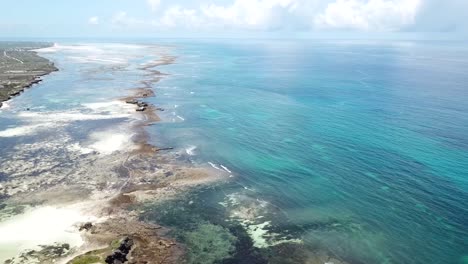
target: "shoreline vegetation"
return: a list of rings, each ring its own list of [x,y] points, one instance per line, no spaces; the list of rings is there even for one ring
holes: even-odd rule
[[[26,89],[42,81],[41,77],[59,70],[55,67],[54,63],[38,55],[35,50],[52,46],[52,43],[18,42],[0,42],[0,109],[4,102],[9,100],[14,97],[19,95]]]

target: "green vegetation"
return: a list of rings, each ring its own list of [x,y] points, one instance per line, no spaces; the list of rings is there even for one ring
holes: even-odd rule
[[[93,255],[82,255],[72,260],[69,264],[92,264],[101,263],[105,263],[102,259],[101,257]]]
[[[112,241],[110,245],[110,247],[113,251],[114,250],[118,249],[121,243],[121,240],[119,239]]]
[[[76,257],[67,263],[68,264],[100,264],[105,263],[105,258],[109,255],[120,246],[121,242],[122,241],[118,239],[112,241],[109,246],[105,248],[92,251],[90,251],[82,255]]]
[[[93,264],[97,263],[101,264],[106,262],[104,260],[107,255],[110,254],[111,250],[110,248],[104,248],[106,249],[97,250],[88,252],[82,255],[76,257],[67,263],[68,264]]]
[[[17,42],[0,42],[0,103],[18,94],[26,87],[35,82],[36,77],[44,75],[56,70],[58,69],[48,60],[37,55],[33,50],[50,46],[50,43]]]

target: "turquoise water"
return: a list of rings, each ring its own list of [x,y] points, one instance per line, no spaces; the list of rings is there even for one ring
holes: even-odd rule
[[[328,256],[349,263],[440,263],[467,264],[468,257],[468,48],[458,43],[424,42],[303,41],[209,40],[205,41],[175,40],[150,43],[166,45],[170,54],[177,56],[176,64],[159,67],[168,75],[154,85],[156,97],[149,100],[165,109],[161,114],[163,121],[147,128],[155,145],[176,148],[171,155],[183,162],[212,166],[233,175],[228,182],[193,191],[173,202],[146,204],[142,218],[172,227],[174,236],[189,246],[190,263],[326,263]],[[19,150],[39,159],[45,151],[47,160],[58,160],[66,170],[69,152],[61,149],[73,144],[86,148],[104,140],[89,135],[102,130],[109,135],[131,133],[125,129],[133,119],[129,116],[119,117],[120,105],[89,106],[88,103],[105,103],[125,95],[129,88],[139,87],[148,77],[140,68],[141,64],[156,59],[160,51],[151,47],[93,44],[85,47],[65,46],[45,55],[56,62],[61,71],[45,77],[45,82],[14,99],[0,117],[2,131],[0,161],[9,163]],[[10,136],[4,129],[17,126],[25,131],[23,136]],[[44,150],[28,153],[28,143],[44,144]],[[9,175],[1,169],[0,181],[7,179]]]
[[[468,48],[451,43],[396,42],[390,43],[348,41],[336,42],[237,41],[218,40],[201,42],[179,41],[173,43],[178,56],[177,63],[163,68],[172,75],[157,85],[158,96],[154,101],[166,107],[165,119],[175,122],[165,122],[151,128],[156,143],[195,150],[190,159],[194,162],[210,162],[219,168],[223,165],[234,174],[233,184],[206,191],[203,202],[214,207],[227,196],[236,195],[266,202],[274,211],[268,231],[288,234],[287,238],[301,238],[306,247],[324,249],[338,258],[353,263],[467,263],[468,247],[468,108]]]

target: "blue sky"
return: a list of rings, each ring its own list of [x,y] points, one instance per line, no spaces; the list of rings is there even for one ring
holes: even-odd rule
[[[169,36],[173,37],[196,36],[258,36],[265,35],[290,37],[295,36],[311,37],[323,35],[350,36],[375,36],[405,34],[429,35],[434,34],[466,37],[468,31],[465,16],[468,12],[468,0],[462,0],[198,0],[90,0],[24,0],[8,1],[1,2],[2,14],[0,18],[0,38],[43,37],[152,37]]]

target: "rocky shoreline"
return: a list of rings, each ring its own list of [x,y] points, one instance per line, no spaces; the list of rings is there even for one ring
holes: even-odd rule
[[[54,63],[38,55],[34,50],[40,48],[45,48],[53,45],[52,44],[40,43],[4,43],[0,42],[0,109],[3,105],[3,102],[7,101],[21,94],[25,90],[42,81],[42,77],[58,70]]]
[[[172,150],[168,147],[160,148],[149,143],[149,136],[145,128],[160,120],[156,112],[165,110],[143,100],[155,96],[153,85],[165,75],[153,68],[158,66],[173,63],[176,58],[167,56],[141,67],[146,74],[141,86],[129,90],[129,95],[119,99],[124,109],[131,105],[135,106],[130,123],[126,124],[132,134],[132,148],[105,155],[95,152],[80,153],[73,149],[65,149],[63,139],[51,137],[44,146],[39,143],[23,150],[18,150],[6,156],[0,174],[8,175],[8,179],[0,184],[1,205],[4,215],[11,211],[12,221],[25,214],[38,215],[36,211],[45,208],[56,211],[58,216],[69,213],[78,220],[71,232],[81,238],[84,243],[77,248],[67,243],[47,245],[39,249],[22,251],[17,257],[6,260],[8,264],[33,263],[68,263],[73,264],[96,263],[179,263],[183,260],[185,247],[167,236],[169,229],[141,221],[132,207],[150,201],[162,201],[172,199],[192,188],[222,181],[228,177],[210,168],[195,167],[176,160],[177,153],[172,152],[161,154],[160,150]],[[31,148],[46,149],[32,160],[30,152]],[[20,167],[16,161],[25,159]],[[87,220],[80,223],[80,218]]]
[[[156,47],[154,55],[162,58],[140,66],[137,81],[119,91],[119,95],[109,98],[109,92],[97,100],[93,93],[90,101],[77,103],[71,98],[73,105],[68,108],[35,110],[43,105],[32,107],[30,111],[5,111],[19,122],[0,132],[0,138],[5,137],[5,151],[0,157],[0,231],[9,242],[0,246],[11,246],[20,233],[27,229],[22,235],[36,243],[27,245],[20,249],[9,249],[15,254],[0,255],[0,261],[9,264],[41,263],[56,264],[187,263],[244,263],[267,263],[278,252],[294,259],[294,263],[344,263],[325,253],[306,255],[302,244],[288,237],[278,237],[278,243],[267,244],[261,227],[268,208],[256,199],[237,200],[228,195],[215,211],[206,212],[207,203],[192,194],[232,183],[231,172],[209,164],[205,166],[190,162],[186,151],[153,144],[147,128],[161,120],[157,113],[164,110],[161,106],[151,103],[157,91],[154,87],[165,75],[155,67],[174,63],[176,58],[164,55]],[[8,135],[34,130],[39,127],[40,140],[35,136],[22,138]],[[256,246],[256,237],[265,240],[265,246]],[[110,72],[120,77],[123,73],[116,68]],[[181,226],[172,225],[180,219],[185,223]],[[37,245],[37,241],[49,237],[53,238]],[[83,80],[87,81],[88,75],[83,75]],[[125,144],[119,145],[122,137]],[[93,147],[98,143],[105,146]],[[18,145],[17,139],[24,140]],[[255,208],[265,208],[264,212]],[[67,70],[60,73],[66,76]]]
[[[84,223],[82,230],[88,245],[104,245],[104,248],[93,249],[74,257],[66,262],[70,264],[81,263],[92,263],[97,260],[101,262],[110,264],[129,263],[181,263],[185,254],[184,246],[166,236],[170,229],[140,221],[137,213],[129,210],[130,207],[150,201],[162,201],[174,198],[191,188],[219,181],[226,178],[218,172],[205,168],[199,168],[187,167],[181,164],[171,164],[170,158],[160,154],[160,150],[169,150],[173,148],[159,148],[148,143],[149,136],[144,128],[161,120],[156,112],[165,110],[142,100],[155,96],[152,85],[158,82],[164,74],[154,69],[158,66],[174,63],[176,57],[163,57],[163,59],[144,66],[140,69],[147,71],[150,78],[141,82],[142,87],[131,89],[131,95],[120,99],[127,104],[134,105],[136,112],[140,113],[143,117],[140,122],[134,125],[132,130],[137,133],[134,139],[138,147],[129,153],[127,158],[121,167],[120,176],[127,178],[116,194],[104,203],[104,207],[100,211],[104,214],[105,222]],[[151,173],[151,164],[158,164],[161,169],[157,174]]]

